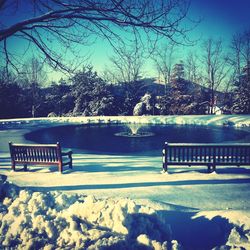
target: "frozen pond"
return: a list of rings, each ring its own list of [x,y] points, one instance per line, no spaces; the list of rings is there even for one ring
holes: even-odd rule
[[[128,131],[131,124],[118,124],[114,125],[110,124],[102,124],[100,125],[70,125],[45,128],[33,131],[25,135],[26,140],[38,143],[54,143],[58,141],[65,147],[84,151],[84,152],[100,154],[114,154],[145,155],[153,156],[160,155],[165,141],[170,142],[193,143],[212,143],[243,142],[247,142],[248,138],[247,137],[248,133],[239,129],[234,129],[230,127],[208,126],[182,125],[157,125],[141,124],[137,125],[138,133],[149,133],[154,135],[152,136],[134,136],[117,136],[117,134]]]

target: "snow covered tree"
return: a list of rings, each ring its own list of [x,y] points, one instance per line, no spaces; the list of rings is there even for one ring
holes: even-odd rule
[[[243,114],[250,114],[250,60],[247,65],[243,68],[243,71],[239,79],[240,80],[235,83],[235,88],[233,96],[233,112]]]
[[[159,114],[163,115],[167,115],[200,114],[204,114],[207,105],[206,98],[204,91],[200,88],[190,88],[190,83],[183,79],[177,79],[172,81],[170,87],[166,95],[157,97],[156,107],[157,107]]]
[[[230,59],[232,64],[234,68],[234,82],[233,99],[233,103],[232,112],[237,113],[250,114],[250,30],[234,35],[232,40],[231,49],[232,53]]]
[[[15,76],[10,74],[6,74],[5,70],[0,69],[0,118],[8,118],[25,117],[29,117],[31,116],[30,111],[30,100],[29,91],[26,90],[28,89],[24,89],[21,87],[20,80]]]
[[[137,116],[144,115],[153,115],[154,108],[154,104],[153,97],[148,93],[146,93],[140,100],[140,102],[136,104],[133,111],[133,115]]]
[[[159,113],[161,115],[168,115],[172,112],[170,112],[172,100],[171,95],[167,93],[165,95],[161,96],[157,96],[156,98],[156,102],[155,106],[158,114]]]
[[[92,67],[86,67],[80,72],[76,73],[72,80],[72,93],[75,98],[75,106],[73,112],[74,115],[108,115],[112,114],[113,96],[109,90],[107,85],[102,79],[98,77],[97,73],[93,71]]]
[[[173,67],[171,78],[171,81],[180,80],[180,79],[184,79],[185,76],[184,63],[182,60],[180,62],[175,64]]]
[[[188,94],[187,86],[187,82],[184,79],[180,78],[179,77],[182,72],[183,72],[182,69],[183,69],[182,65],[179,65],[175,67],[177,68],[175,69],[179,69],[180,71],[177,70],[176,79],[174,79],[171,83],[171,97],[173,101],[172,101],[170,109],[171,114],[189,114],[193,112],[190,110],[188,110],[192,108],[193,99],[192,95]]]
[[[54,113],[56,117],[57,116],[68,115],[73,112],[74,104],[74,98],[71,93],[71,86],[67,84],[64,80],[60,79],[59,84],[54,83],[50,84],[52,85],[46,89],[45,99],[45,103],[47,107],[47,115],[50,113]]]
[[[124,85],[124,89],[123,96],[124,94],[124,99],[123,103],[120,103],[121,106],[123,111],[122,114],[125,115],[133,115],[133,111],[135,106],[139,101],[142,93],[141,90],[143,89],[143,85],[142,82],[138,81],[134,81],[136,82],[122,84]]]

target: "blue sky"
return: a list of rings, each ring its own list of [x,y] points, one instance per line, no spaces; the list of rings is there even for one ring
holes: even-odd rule
[[[199,0],[192,0],[191,15],[200,15],[204,18],[197,30],[197,32],[201,32],[205,36],[209,35],[218,37],[220,36],[230,40],[232,34],[236,32],[240,32],[250,27],[250,14],[249,16],[250,8],[250,0],[209,0],[205,1]]]
[[[205,39],[210,37],[222,39],[226,47],[229,45],[231,37],[234,33],[242,31],[250,27],[250,0],[191,0],[191,6],[189,16],[190,18],[195,19],[202,17],[202,22],[193,30],[189,34],[190,40],[196,40],[200,38]],[[90,55],[90,61],[98,72],[103,71],[105,67],[110,67],[109,58],[112,54],[112,48],[107,41],[98,38],[92,46],[83,46],[79,47],[80,53]],[[19,12],[15,13],[8,13],[6,16],[5,13],[1,13],[0,20],[3,18],[5,23],[10,24],[28,17],[30,12],[28,7],[22,4]],[[178,60],[185,59],[185,55],[191,50],[195,50],[196,53],[202,53],[199,42],[196,45],[187,47],[180,48],[180,54],[176,53]],[[18,40],[13,39],[7,42],[12,50],[16,52],[24,50],[24,44]],[[145,65],[145,72],[147,76],[152,76],[156,74],[149,60]],[[54,72],[50,72],[50,80],[58,80],[62,75]],[[26,57],[28,58],[31,54],[35,53],[30,46]]]
[[[193,19],[197,19],[201,16],[202,20],[198,26],[191,31],[188,36],[189,36],[191,40],[195,41],[200,38],[205,39],[212,37],[216,39],[222,39],[226,50],[229,47],[232,35],[250,28],[250,0],[192,0],[189,15]],[[103,49],[103,41],[99,41],[92,47],[93,57],[93,64],[96,65],[96,69],[100,71],[102,70],[104,65],[109,65],[107,58],[112,52],[112,50],[106,42],[106,50]],[[176,52],[176,57],[177,61],[183,59],[189,51],[195,51],[196,54],[202,53],[201,45],[198,41],[194,46],[180,47],[179,51]],[[148,61],[145,66],[145,73],[149,76],[156,75],[156,73],[152,66],[152,62]]]

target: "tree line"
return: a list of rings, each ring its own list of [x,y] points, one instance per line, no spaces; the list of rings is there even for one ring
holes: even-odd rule
[[[162,115],[175,114],[215,114],[218,105],[226,113],[237,113],[246,114],[250,113],[250,76],[250,30],[233,36],[230,48],[225,48],[221,40],[208,39],[202,42],[202,53],[195,53],[196,46],[192,43],[193,48],[186,58],[177,61],[178,44],[187,44],[186,37],[188,31],[200,21],[198,20],[187,23],[190,4],[189,0],[168,1],[164,0],[155,1],[109,0],[98,1],[94,0],[67,0],[63,2],[55,0],[47,1],[5,1],[0,2],[0,12],[3,17],[0,26],[0,53],[3,59],[0,63],[0,118],[75,115],[131,115],[158,114]],[[86,66],[81,70],[76,71],[78,62],[84,61],[86,55],[80,55],[77,49],[79,45],[87,46],[92,44],[97,39],[105,39],[114,48],[114,54],[110,58],[111,66],[99,75],[90,67]],[[50,65],[53,70],[58,70],[70,73],[71,77],[46,87],[43,83],[47,81],[44,69],[44,64]],[[151,67],[155,69],[158,75],[156,81],[160,84],[154,84],[144,78],[143,66],[148,58],[152,60]],[[24,64],[23,59],[30,50],[36,56]],[[22,44],[20,51],[12,47],[13,41]],[[66,59],[68,54],[75,59],[71,63]],[[21,15],[24,8],[28,11],[25,17]],[[15,15],[20,18],[14,18],[9,21],[7,17]]]
[[[214,114],[218,105],[224,114],[250,114],[250,54],[248,49],[250,45],[250,32],[243,33],[233,36],[230,52],[226,54],[222,49],[222,41],[210,39],[203,42],[204,54],[198,57],[191,53],[187,56],[186,60],[175,63],[172,59],[175,53],[173,44],[156,50],[152,62],[158,73],[158,77],[154,79],[144,79],[142,70],[144,57],[137,47],[128,48],[121,48],[119,53],[115,54],[111,59],[113,67],[105,72],[100,76],[94,71],[92,66],[86,66],[66,80],[61,79],[58,83],[52,82],[47,88],[43,84],[46,80],[46,74],[40,61],[33,57],[26,65],[22,75],[7,74],[3,67],[0,76],[0,118],[31,117],[64,116],[126,115],[176,115],[199,114]]]

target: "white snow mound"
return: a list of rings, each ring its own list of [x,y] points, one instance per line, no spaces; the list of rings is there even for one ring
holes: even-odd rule
[[[119,199],[97,199],[93,196],[88,196],[73,194],[67,194],[59,192],[34,192],[27,189],[19,191],[8,193],[1,204],[0,211],[0,246],[8,248],[25,249],[100,249],[146,249],[172,249],[171,234],[169,227],[161,216],[158,216],[155,210],[147,206],[137,205],[134,201],[125,198]],[[172,248],[176,248],[176,243],[174,243]]]
[[[150,203],[141,205],[130,199],[126,198],[116,198],[98,199],[93,196],[86,196],[82,194],[75,194],[55,191],[53,192],[35,192],[28,189],[22,189],[6,182],[3,186],[3,193],[2,202],[0,202],[0,249],[44,249],[48,250],[57,249],[129,249],[182,250],[189,245],[185,245],[181,238],[176,237],[173,224],[172,231],[169,223],[169,219],[162,209],[153,208]],[[216,222],[216,217],[218,223],[212,227],[207,224],[201,223],[200,230],[204,225],[208,225],[208,230],[218,229],[219,239],[216,238],[217,245],[213,249],[250,249],[250,211],[223,210],[213,211],[199,211],[191,218],[190,222],[186,221],[186,223],[197,227],[197,223],[192,223],[192,221],[203,217],[212,222]],[[179,229],[183,227],[183,234],[187,233],[187,229],[197,233],[196,228],[189,228],[184,225],[178,225]],[[197,238],[191,236],[190,241],[197,241]],[[204,242],[204,249],[211,249],[205,247],[208,242]],[[207,241],[212,234],[208,234]],[[185,215],[179,213],[179,217]],[[194,242],[187,242],[193,245]],[[199,246],[199,242],[195,245]]]

